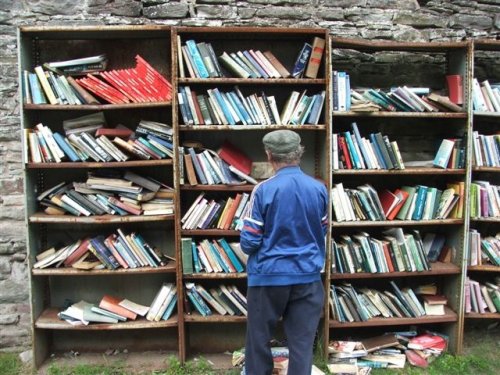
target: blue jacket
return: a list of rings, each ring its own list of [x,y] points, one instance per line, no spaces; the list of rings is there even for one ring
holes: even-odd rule
[[[241,248],[249,256],[247,264],[248,286],[277,286],[309,283],[320,280],[320,272],[323,267],[325,259],[325,236],[328,223],[327,217],[328,201],[328,194],[326,188],[322,183],[307,175],[297,166],[288,166],[278,170],[275,176],[255,186],[251,197],[249,210],[240,237]]]

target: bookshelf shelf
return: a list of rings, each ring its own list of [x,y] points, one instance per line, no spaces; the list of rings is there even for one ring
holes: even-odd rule
[[[28,169],[76,169],[80,168],[84,169],[95,168],[121,168],[142,167],[165,166],[172,165],[173,161],[170,159],[164,159],[160,160],[135,160],[120,162],[72,162],[50,163],[29,163],[26,165]]]
[[[336,222],[332,222],[332,228],[351,227],[373,227],[388,226],[392,227],[397,226],[422,226],[445,225],[460,225],[464,223],[464,219],[441,219],[437,220],[404,220],[382,221],[368,221]]]
[[[302,125],[298,126],[290,125],[203,125],[191,126],[181,125],[178,130],[184,132],[191,131],[237,131],[260,130],[268,130],[268,131],[284,129],[297,130],[303,130],[324,131],[327,126],[319,124],[320,125]]]
[[[436,262],[431,264],[431,270],[427,271],[415,272],[402,272],[380,273],[331,273],[331,280],[362,279],[384,278],[407,277],[433,276],[444,275],[456,275],[462,273],[459,267],[451,263]]]
[[[179,78],[178,81],[179,84],[205,84],[210,85],[215,84],[219,85],[230,84],[246,85],[244,84],[259,85],[281,85],[279,84],[288,85],[325,85],[327,80],[323,79],[313,79],[299,78],[295,79],[285,78],[276,78],[256,79],[248,78],[244,79],[236,78],[211,78],[207,79],[189,78]]]
[[[472,223],[500,223],[500,218],[496,217],[489,217],[487,218],[471,218],[470,221]]]
[[[192,280],[201,279],[244,279],[247,277],[246,273],[194,273],[192,274],[183,274],[183,279],[185,280],[189,280],[194,279]]]
[[[337,170],[331,171],[333,175],[395,175],[465,175],[466,172],[465,169],[448,169],[426,168],[407,168],[403,170],[386,170],[388,169],[375,170],[353,169]]]
[[[487,272],[498,273],[500,272],[500,268],[499,266],[491,265],[479,265],[475,266],[468,266],[467,269],[468,272]]]
[[[169,107],[172,106],[172,102],[168,101],[169,102],[157,102],[139,103],[117,104],[99,104],[91,105],[87,104],[77,105],[63,105],[41,104],[24,104],[23,107],[26,110],[31,111],[35,110],[46,111],[102,111],[117,110],[130,109],[153,108]]]
[[[426,316],[415,318],[373,318],[367,321],[341,323],[333,320],[330,321],[330,328],[340,328],[344,329],[353,328],[384,326],[411,325],[415,325],[439,323],[447,323],[456,322],[458,319],[458,315],[449,308],[445,306],[445,314],[438,316]]]
[[[240,232],[235,230],[230,230],[212,229],[208,229],[206,230],[181,230],[181,235],[186,236],[239,236]]]
[[[207,316],[202,316],[196,313],[192,313],[191,315],[187,314],[184,315],[184,321],[188,323],[243,323],[247,321],[246,316],[230,316],[215,314]]]
[[[175,219],[175,215],[153,215],[147,216],[141,215],[129,216],[107,215],[80,217],[65,215],[49,215],[41,213],[35,213],[29,217],[29,223],[64,223],[87,224],[102,224],[109,223],[107,224],[130,223],[166,221],[172,221]]]
[[[467,113],[463,112],[417,112],[382,112],[384,111],[376,112],[363,112],[335,111],[332,113],[333,117],[370,117],[393,118],[417,118],[430,119],[434,118],[441,119],[467,119]],[[447,124],[443,123],[443,127]]]
[[[500,167],[473,167],[472,170],[472,172],[477,173],[482,172],[495,173],[499,173],[500,171]]]
[[[183,185],[179,188],[182,190],[191,191],[235,191],[250,192],[254,189],[255,185],[243,184],[245,185],[197,185],[193,186],[189,185]]]
[[[500,313],[467,313],[463,316],[467,319],[500,319]]]
[[[71,268],[60,268],[32,269],[32,275],[35,276],[107,276],[122,275],[149,274],[176,273],[176,264],[172,263],[162,267],[143,267],[131,269],[122,269],[122,268],[114,270],[105,269],[99,270],[82,270]]]
[[[104,323],[75,326],[59,319],[57,315],[61,309],[53,308],[48,308],[42,312],[42,314],[35,320],[35,328],[46,330],[65,330],[88,331],[113,330],[142,329],[152,329],[177,327],[178,323],[177,316],[172,317],[168,320],[164,321],[154,322],[149,321],[143,318],[132,321],[121,322],[113,324],[104,324]]]
[[[500,117],[500,113],[496,112],[482,112],[474,111],[474,116],[482,117],[487,118],[498,118]]]

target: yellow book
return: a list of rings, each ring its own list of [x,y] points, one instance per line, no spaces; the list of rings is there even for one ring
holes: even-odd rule
[[[52,104],[58,104],[58,102],[45,74],[42,67],[38,66],[34,68],[36,74],[45,93],[51,105]]]
[[[217,229],[223,229],[223,223],[224,223],[226,219],[225,219],[228,212],[229,211],[233,201],[233,198],[228,198],[228,199],[221,214],[217,223]]]

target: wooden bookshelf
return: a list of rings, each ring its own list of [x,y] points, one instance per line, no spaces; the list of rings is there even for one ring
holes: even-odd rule
[[[379,118],[432,118],[451,119],[449,118],[463,119],[467,119],[467,113],[463,112],[425,112],[421,113],[409,112],[386,112],[382,111],[376,112],[363,112],[341,111],[334,111],[332,114],[337,117],[356,117]]]
[[[338,222],[332,222],[332,228],[355,227],[373,227],[388,226],[392,227],[407,226],[422,226],[445,225],[463,225],[464,221],[463,219],[437,219],[433,220],[403,220],[381,221],[360,221]]]
[[[80,168],[84,169],[109,168],[123,168],[142,167],[165,166],[172,165],[172,159],[163,159],[161,160],[133,160],[121,162],[72,162],[50,163],[29,163],[25,166],[29,169],[71,169]]]
[[[37,110],[44,111],[97,111],[102,111],[130,109],[151,108],[156,108],[170,106],[173,104],[169,101],[167,102],[161,102],[139,103],[115,104],[93,104],[71,105],[68,104],[64,105],[38,104],[24,104],[23,106],[24,110],[33,111]]]
[[[59,215],[49,215],[42,213],[35,213],[29,217],[29,223],[50,223],[54,224],[58,223],[91,224],[102,224],[106,223],[110,224],[125,223],[153,222],[160,221],[172,221],[175,219],[175,215],[129,215],[125,216],[113,215],[104,215],[83,217],[81,216]]]
[[[204,131],[248,131],[263,130],[270,131],[283,129],[296,130],[298,127],[294,125],[179,125],[179,132]],[[316,125],[300,125],[299,130],[325,131],[327,125],[321,124]]]
[[[465,169],[447,169],[427,168],[421,167],[423,168],[407,168],[403,170],[392,170],[382,169],[378,170],[358,169],[350,169],[336,170],[332,171],[332,175],[359,175],[357,174],[366,175],[465,175],[466,172]]]
[[[183,274],[183,279],[185,280],[207,279],[244,279],[247,277],[246,273],[195,273],[191,274]]]
[[[500,272],[500,267],[498,266],[487,264],[484,265],[468,266],[467,269],[468,272],[491,272],[495,273],[496,272]]]
[[[250,192],[254,189],[255,185],[246,184],[242,185],[206,185],[201,184],[197,185],[183,185],[179,188],[182,190],[189,191],[233,191]]]
[[[284,85],[295,85],[299,86],[304,85],[318,84],[325,85],[326,83],[326,79],[291,78],[268,78],[264,79],[258,78],[246,78],[244,79],[238,78],[178,78],[178,84],[211,84],[223,85],[227,84],[250,85],[258,84],[259,85],[277,85],[275,84]]]
[[[188,323],[242,323],[246,322],[246,316],[236,316],[226,315],[214,314],[207,316],[203,316],[197,313],[193,313],[191,314],[185,314],[184,321]]]
[[[493,319],[497,320],[500,319],[500,313],[491,313],[487,312],[489,313],[465,313],[465,319]]]
[[[54,268],[36,269],[32,269],[32,275],[35,276],[105,276],[137,274],[147,274],[156,273],[160,274],[165,273],[176,273],[176,264],[173,263],[166,266],[156,267],[142,267],[125,269],[121,268],[113,270],[106,269],[94,270],[83,270],[72,268]]]

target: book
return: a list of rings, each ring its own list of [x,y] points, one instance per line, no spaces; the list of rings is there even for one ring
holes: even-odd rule
[[[449,139],[443,139],[440,145],[433,162],[433,166],[439,168],[446,169],[452,153],[455,143],[453,140]]]
[[[463,89],[462,76],[458,74],[449,74],[451,75],[446,75],[446,79],[448,94],[450,101],[458,105],[463,105]]]
[[[290,73],[283,65],[274,55],[271,51],[264,51],[263,53],[264,55],[283,78],[287,78],[291,75]]]
[[[319,69],[322,59],[323,54],[325,49],[325,39],[318,37],[314,37],[312,44],[312,47],[307,65],[307,67],[305,71],[304,76],[308,78],[317,78]]]
[[[103,309],[111,312],[125,317],[132,320],[136,320],[137,314],[126,308],[120,305],[121,299],[114,297],[110,295],[104,295],[99,303],[99,307]]]
[[[252,167],[252,160],[244,153],[230,142],[227,140],[225,140],[217,152],[221,159],[228,163],[231,167],[232,166],[237,169],[241,172],[248,175],[251,173]]]
[[[312,45],[306,42],[302,47],[298,54],[292,70],[291,76],[294,78],[301,78],[305,72],[306,66],[308,62],[312,52]]]

